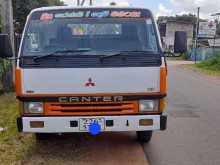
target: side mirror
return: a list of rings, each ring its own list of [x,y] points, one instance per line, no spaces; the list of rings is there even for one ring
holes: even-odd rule
[[[13,57],[13,52],[10,40],[8,35],[6,34],[0,34],[0,58],[6,58]]]
[[[174,53],[185,53],[187,50],[187,33],[182,31],[177,31],[176,33],[175,31],[175,35],[174,48]]]

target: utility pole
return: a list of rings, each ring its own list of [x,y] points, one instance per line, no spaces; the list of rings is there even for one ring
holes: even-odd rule
[[[10,37],[11,42],[13,50],[14,48],[14,36],[13,19],[13,13],[12,4],[12,0],[0,0],[1,7],[1,11],[2,23],[3,23],[2,28],[2,32],[8,34]]]
[[[84,5],[86,1],[87,0],[84,0],[80,1],[82,0],[77,0],[77,6],[84,6]],[[89,0],[89,5],[92,6],[93,4],[93,0]]]
[[[195,65],[197,62],[197,55],[198,41],[199,29],[200,15],[200,7],[198,7],[197,16],[197,20],[196,33],[195,46]]]
[[[81,5],[82,6],[84,6],[85,0],[82,0]]]
[[[77,0],[77,6],[80,6],[80,0]]]
[[[0,15],[2,19],[2,33],[8,34],[10,37],[11,44],[12,46],[13,52],[15,52],[14,37],[13,17],[13,11],[12,4],[12,0],[0,0],[0,5],[1,11]],[[13,62],[11,62],[11,67],[10,72],[5,73],[4,77],[5,77],[6,81],[6,85],[5,83],[7,89],[13,87],[13,83],[15,82],[15,63]]]

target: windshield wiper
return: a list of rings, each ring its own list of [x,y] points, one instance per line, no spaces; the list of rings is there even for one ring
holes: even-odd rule
[[[116,52],[118,53],[108,55],[100,56],[100,60],[107,59],[108,58],[124,55],[120,52]]]
[[[136,50],[133,50],[129,51],[123,51],[121,52],[126,54],[135,53],[140,53],[149,54],[153,54],[151,53],[155,54],[156,53],[152,51],[148,51]]]
[[[68,50],[59,50],[45,55],[36,57],[35,56],[34,61],[41,59],[43,59],[51,56],[55,56],[59,55],[59,56],[64,54],[73,53],[88,52],[92,50],[89,48],[88,49],[86,48],[84,49],[76,49],[70,50],[72,49]]]
[[[114,54],[107,55],[103,56],[100,57],[100,61],[101,60],[114,57],[124,55],[138,53],[150,54],[154,52],[148,51],[134,50],[131,51],[123,51],[117,52]]]

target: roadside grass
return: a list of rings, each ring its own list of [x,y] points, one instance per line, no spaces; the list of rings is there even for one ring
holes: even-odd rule
[[[29,134],[25,134],[19,133],[17,132],[16,119],[19,114],[18,109],[18,104],[15,97],[13,93],[8,93],[10,94],[5,94],[1,96],[0,97],[0,128],[5,128],[3,129],[5,130],[0,132],[0,164],[4,165],[19,164],[17,165],[22,164],[22,159],[30,152],[31,152],[33,145],[35,142],[33,135]]]
[[[220,51],[219,53],[215,55],[211,58],[196,65],[197,67],[212,71],[217,71],[217,72],[219,71],[220,73]]]
[[[179,61],[188,60],[189,58],[189,54],[188,53],[184,53],[179,56],[175,57],[167,57],[167,60],[174,61]]]
[[[220,76],[220,52],[218,53],[214,56],[211,58],[207,60],[197,64],[187,66],[189,67],[195,71],[203,72],[203,73],[216,76]]]
[[[180,61],[185,60],[181,57],[167,57],[167,60],[172,61]]]
[[[198,67],[197,64],[193,64],[191,65],[184,65],[185,67],[190,69],[196,72],[202,73],[207,75],[220,77],[220,71],[209,70],[202,68]]]

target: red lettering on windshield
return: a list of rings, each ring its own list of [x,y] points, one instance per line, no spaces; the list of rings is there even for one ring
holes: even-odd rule
[[[111,17],[125,17],[129,18],[129,17],[133,18],[137,18],[141,17],[141,12],[135,11],[131,12],[119,11],[114,11],[111,13]]]
[[[53,14],[47,13],[43,13],[40,18],[41,21],[49,21],[53,20]]]

